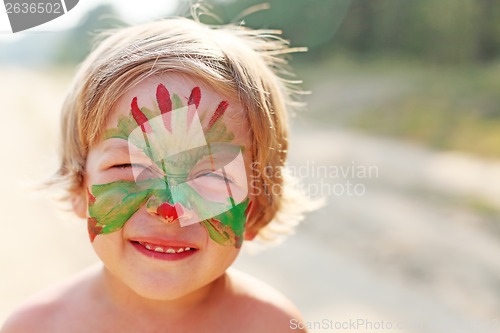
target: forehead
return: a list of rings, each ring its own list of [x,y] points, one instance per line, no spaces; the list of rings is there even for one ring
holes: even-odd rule
[[[194,88],[198,88],[200,93],[198,107],[196,111],[204,131],[209,129],[210,121],[217,112],[218,106],[225,100],[228,105],[221,118],[228,131],[234,134],[234,142],[246,147],[250,146],[250,134],[249,125],[243,109],[241,105],[233,96],[229,96],[220,92],[204,81],[191,76],[175,73],[152,76],[140,82],[125,92],[117,101],[112,109],[106,124],[105,129],[116,128],[120,120],[124,117],[129,117],[131,113],[131,103],[135,97],[139,108],[145,107],[149,109],[158,108],[157,95],[157,89],[160,84],[166,87],[171,97],[178,98],[178,102],[184,106],[188,105],[190,97]],[[174,105],[176,101],[172,101]]]

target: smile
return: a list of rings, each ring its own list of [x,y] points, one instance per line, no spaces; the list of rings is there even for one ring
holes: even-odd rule
[[[181,253],[185,251],[191,251],[196,249],[192,249],[189,247],[165,247],[144,242],[137,242],[142,245],[147,249],[151,251],[163,253],[167,253],[172,254],[177,253]]]
[[[172,244],[159,244],[155,242],[151,241],[135,240],[130,240],[132,246],[142,254],[150,258],[163,260],[170,261],[183,259],[191,256],[196,253],[198,249],[192,246],[186,246],[189,244],[176,244],[173,241]]]

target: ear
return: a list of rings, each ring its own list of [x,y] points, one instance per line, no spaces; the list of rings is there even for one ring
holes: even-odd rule
[[[245,230],[244,239],[244,240],[249,241],[253,240],[257,235],[257,232],[256,232],[251,229],[249,230]]]
[[[80,192],[72,194],[71,199],[70,199],[73,210],[79,218],[86,218],[87,216],[87,197],[85,191],[80,191]]]

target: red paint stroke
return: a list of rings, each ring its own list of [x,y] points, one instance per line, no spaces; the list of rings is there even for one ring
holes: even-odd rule
[[[172,111],[172,103],[170,94],[168,90],[164,85],[160,83],[157,87],[156,93],[156,97],[157,101],[160,111],[163,116],[164,125],[166,129],[170,132],[172,131],[171,122],[171,116],[170,112]]]
[[[134,97],[131,103],[131,112],[134,119],[139,126],[140,126],[143,133],[151,133],[152,129],[148,122],[148,118],[146,116],[140,109],[137,102],[137,97]]]
[[[87,193],[89,205],[95,204],[96,200],[95,196],[91,193],[89,189],[87,187]]]
[[[251,199],[247,207],[244,212],[244,214],[247,218],[248,216],[248,215],[253,204],[253,200],[252,202]]]
[[[88,223],[88,231],[91,242],[93,242],[96,236],[100,234],[101,234],[103,227],[97,225],[98,222],[96,218],[90,217],[89,217],[87,221]]]
[[[194,87],[192,90],[188,100],[188,108],[187,123],[188,127],[190,126],[194,117],[194,115],[199,106],[201,99],[201,91],[199,87]]]
[[[178,214],[179,211],[183,215],[183,210],[181,205],[178,202],[174,205],[169,204],[171,203],[165,202],[158,206],[157,210],[157,214],[163,217],[167,222],[167,223],[171,223],[178,219],[179,215]]]
[[[222,101],[218,106],[212,117],[209,122],[208,126],[209,130],[223,115],[227,109],[229,105],[228,101]]]
[[[201,91],[199,87],[194,87],[191,92],[191,94],[188,101],[188,105],[194,104],[196,108],[198,108],[201,100]]]

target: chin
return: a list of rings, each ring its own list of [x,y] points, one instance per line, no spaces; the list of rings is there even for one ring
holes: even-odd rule
[[[127,286],[140,297],[151,300],[158,301],[174,301],[194,294],[197,292],[203,292],[204,288],[209,288],[212,283],[225,273],[223,271],[221,274],[203,279],[183,278],[170,278],[163,276],[151,276],[147,277],[143,275],[136,280],[130,281],[124,281]]]

